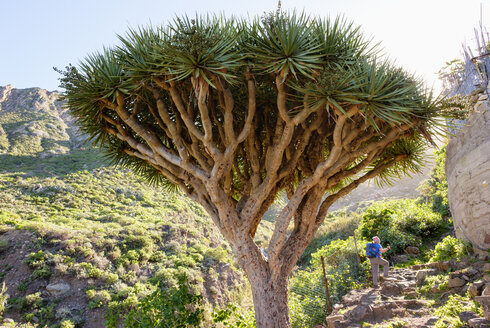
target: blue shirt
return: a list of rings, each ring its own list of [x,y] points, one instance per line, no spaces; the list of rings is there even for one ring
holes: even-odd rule
[[[374,243],[373,247],[376,251],[376,256],[377,258],[381,258],[381,248],[382,248],[380,244],[378,243]]]

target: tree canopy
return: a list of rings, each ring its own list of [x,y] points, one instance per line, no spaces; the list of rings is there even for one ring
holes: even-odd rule
[[[425,146],[434,132],[445,128],[441,118],[453,115],[419,80],[380,55],[379,47],[363,37],[360,29],[342,17],[322,19],[303,14],[278,12],[261,18],[246,20],[214,15],[177,18],[167,27],[139,27],[120,37],[120,45],[87,56],[78,67],[68,66],[61,79],[67,106],[78,119],[82,127],[116,162],[132,167],[153,182],[180,189],[204,206],[230,244],[252,283],[255,272],[262,271],[272,282],[277,276],[286,277],[322,222],[331,204],[366,180],[374,177],[382,185],[403,174],[418,171],[423,164]],[[285,191],[289,201],[279,214],[265,257],[252,240],[263,215],[281,191]],[[288,231],[291,221],[295,227]]]

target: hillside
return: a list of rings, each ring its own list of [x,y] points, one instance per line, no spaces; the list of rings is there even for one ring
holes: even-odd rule
[[[130,171],[110,165],[99,151],[86,142],[59,101],[57,93],[36,88],[19,90],[9,86],[0,88],[0,253],[0,277],[6,284],[9,302],[4,316],[18,322],[29,322],[41,326],[68,322],[80,327],[102,327],[109,307],[114,322],[139,299],[153,291],[158,283],[170,286],[175,285],[177,277],[184,273],[209,305],[222,306],[231,300],[240,301],[246,306],[248,294],[243,274],[233,264],[230,250],[202,208],[192,201],[177,193],[151,186]],[[258,240],[269,232],[266,224],[258,234]]]
[[[99,150],[94,149],[74,124],[73,120],[58,100],[58,93],[36,88],[19,90],[9,86],[0,88],[0,281],[4,281],[9,296],[4,317],[28,327],[120,327],[124,317],[139,301],[154,291],[157,285],[168,287],[176,286],[178,277],[184,273],[196,292],[203,296],[208,321],[212,308],[222,308],[230,301],[240,304],[239,312],[246,315],[252,306],[248,284],[241,270],[237,269],[228,246],[202,208],[179,193],[152,186],[131,171],[111,165]],[[310,260],[329,250],[329,243],[336,239],[347,245],[350,267],[356,263],[351,241],[346,240],[354,233],[364,214],[359,210],[350,214],[346,211],[330,215],[299,263],[300,267],[293,275],[290,285],[293,323],[296,328],[324,320],[324,294],[319,262]],[[416,189],[432,167],[430,163],[424,172],[413,179],[408,178],[380,191],[374,184],[361,187],[353,194],[341,200],[336,208],[364,208],[361,202],[418,195]],[[327,267],[327,274],[339,282],[331,288],[337,300],[359,283],[343,266],[335,267]],[[265,248],[272,229],[273,207],[256,236],[257,242]],[[0,292],[0,308],[4,294]],[[420,217],[426,217],[425,212],[421,212]]]

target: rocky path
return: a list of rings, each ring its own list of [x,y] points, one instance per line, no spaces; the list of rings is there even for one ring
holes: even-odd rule
[[[454,269],[454,263],[445,262],[412,267],[408,269],[391,269],[389,278],[381,280],[380,288],[367,288],[359,290],[352,290],[342,298],[342,302],[335,305],[332,314],[326,318],[328,328],[383,327],[401,327],[412,328],[433,327],[440,317],[434,315],[434,303],[443,302],[452,293],[464,294],[469,290],[471,295],[477,298],[488,297],[481,294],[486,295],[490,288],[490,281],[486,281],[489,276],[485,274],[484,263],[479,266],[480,270],[476,269],[471,266],[463,268],[460,264],[459,270],[451,273],[448,272]],[[427,276],[441,274],[441,273],[448,274],[447,292],[443,292],[435,287],[431,292],[435,295],[435,300],[429,300],[422,298],[417,288],[423,285]],[[477,316],[472,312],[460,313],[460,319],[468,325],[463,327],[490,327],[490,321]]]

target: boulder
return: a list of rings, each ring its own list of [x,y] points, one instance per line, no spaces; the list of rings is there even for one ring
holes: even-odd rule
[[[380,320],[387,319],[393,317],[393,309],[397,306],[393,303],[388,302],[386,303],[384,302],[371,306],[372,312],[372,317],[378,319],[376,320]]]
[[[335,315],[331,316],[327,316],[326,318],[327,326],[329,328],[335,328],[339,327],[341,323],[344,319],[343,315]]]
[[[417,247],[413,246],[409,246],[405,248],[405,252],[410,255],[415,256],[419,255],[420,253],[420,249]]]
[[[58,296],[62,295],[66,293],[71,289],[69,284],[65,283],[58,283],[54,284],[50,284],[46,286],[46,290],[50,295],[54,296]]]
[[[402,263],[408,261],[408,255],[404,254],[402,254],[394,256],[394,262],[397,263]]]
[[[444,272],[448,271],[450,267],[450,263],[446,261],[441,261],[443,262],[437,262],[433,263],[432,267],[433,267],[441,271],[445,271]]]
[[[386,281],[383,285],[381,292],[383,295],[390,296],[396,296],[401,295],[402,291],[402,287],[395,283],[390,281]]]
[[[484,315],[487,320],[490,320],[490,296],[479,296],[474,299],[482,306]]]
[[[455,278],[450,278],[448,281],[448,287],[451,288],[455,288],[464,286],[466,283],[467,282],[463,279],[459,277],[453,277]]]
[[[436,286],[432,286],[430,290],[431,291],[429,292],[434,294],[440,292],[439,285],[434,285]]]
[[[472,267],[469,267],[465,272],[465,274],[469,276],[470,277],[472,277],[478,274],[479,272],[480,271]]]
[[[477,296],[480,296],[482,292],[485,285],[485,284],[482,280],[475,282],[470,285],[468,291],[471,297],[473,298]]]
[[[472,311],[463,311],[461,312],[460,312],[458,316],[459,316],[460,320],[464,322],[468,322],[470,320],[475,318],[479,318],[479,316],[475,313]]]
[[[479,255],[478,253],[478,258],[483,261],[485,261],[490,260],[490,255],[485,254],[481,253]]]
[[[425,325],[429,326],[433,326],[439,319],[441,317],[437,316],[433,316],[429,318],[428,318],[425,324]]]
[[[483,318],[475,318],[470,320],[469,319],[468,323],[471,328],[490,328],[490,321]]]
[[[371,310],[369,306],[365,305],[358,305],[355,307],[350,311],[349,310],[348,316],[350,321],[358,322],[362,320],[366,315]]]
[[[488,282],[483,289],[481,296],[490,296],[490,285]]]

